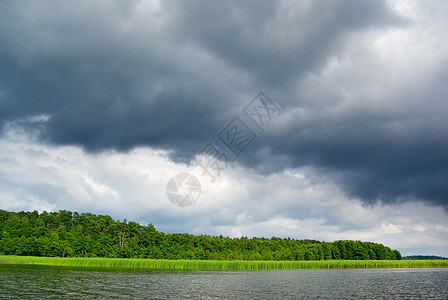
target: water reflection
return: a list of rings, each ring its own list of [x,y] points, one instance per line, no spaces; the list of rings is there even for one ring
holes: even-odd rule
[[[376,269],[308,270],[230,271],[154,271],[142,270],[134,271],[103,269],[89,269],[0,264],[0,299],[201,299],[308,299],[312,298],[327,299],[372,299],[376,298],[399,299],[420,299],[424,298],[439,299],[448,299],[448,269]]]

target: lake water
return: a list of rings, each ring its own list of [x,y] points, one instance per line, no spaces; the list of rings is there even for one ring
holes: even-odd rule
[[[448,269],[351,269],[305,270],[211,271],[131,270],[91,269],[21,265],[0,265],[0,299],[448,299]]]

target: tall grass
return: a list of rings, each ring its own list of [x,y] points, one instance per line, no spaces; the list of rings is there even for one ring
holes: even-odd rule
[[[439,267],[448,267],[448,260],[403,260],[399,261],[395,260],[334,260],[312,261],[227,261],[205,260],[179,260],[131,259],[109,258],[72,258],[50,257],[14,256],[0,256],[0,263],[13,264],[26,264],[56,266],[89,267],[123,268],[136,269],[324,269],[347,268],[416,268]]]

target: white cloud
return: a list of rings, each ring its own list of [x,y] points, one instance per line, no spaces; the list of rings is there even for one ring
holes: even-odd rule
[[[99,154],[89,154],[76,147],[66,147],[38,144],[24,136],[19,139],[10,140],[7,133],[0,143],[0,205],[3,209],[16,210],[51,210],[68,209],[74,211],[110,214],[115,218],[133,220],[144,223],[151,222],[161,231],[236,236],[251,236],[304,238],[330,241],[340,239],[356,239],[383,243],[393,248],[404,249],[408,255],[415,249],[429,253],[447,255],[448,244],[447,240],[448,224],[447,212],[438,207],[431,207],[417,201],[391,205],[379,204],[368,207],[363,205],[359,199],[348,199],[334,184],[314,182],[312,168],[293,169],[280,173],[263,176],[249,171],[236,165],[226,170],[213,182],[198,169],[181,164],[176,164],[167,159],[167,153],[149,148],[138,148],[127,153],[107,152]],[[165,193],[166,185],[171,176],[180,172],[191,172],[199,178],[202,186],[202,193],[197,203],[190,207],[182,208],[172,205]]]

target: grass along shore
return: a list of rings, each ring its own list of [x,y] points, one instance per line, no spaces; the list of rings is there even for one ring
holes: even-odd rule
[[[333,260],[311,261],[227,261],[205,260],[192,260],[138,259],[106,258],[72,258],[50,257],[16,256],[0,255],[0,263],[7,264],[24,264],[54,266],[85,267],[119,268],[136,269],[238,269],[327,269],[350,268],[442,268],[448,267],[448,260]]]

